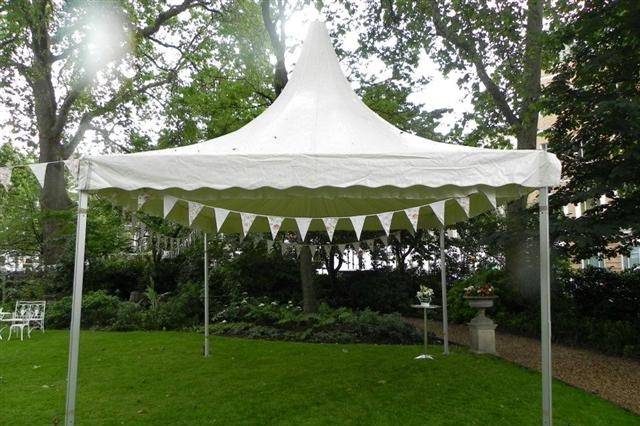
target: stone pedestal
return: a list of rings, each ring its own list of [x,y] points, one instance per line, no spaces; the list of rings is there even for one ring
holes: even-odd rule
[[[495,329],[497,325],[490,318],[486,317],[484,309],[480,309],[478,315],[468,324],[470,332],[471,348],[472,352],[480,354],[496,354],[495,341]]]

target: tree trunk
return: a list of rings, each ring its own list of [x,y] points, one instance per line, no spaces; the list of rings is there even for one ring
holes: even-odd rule
[[[527,226],[531,213],[526,210],[527,199],[524,197],[511,203],[507,208],[507,241],[505,245],[506,268],[515,289],[520,295],[524,301],[533,301],[539,294],[538,282],[539,280],[537,240],[529,231]],[[517,143],[517,149],[536,149],[537,142],[538,120],[539,109],[537,104],[540,94],[541,64],[542,46],[543,0],[528,0],[527,23],[525,39],[524,67],[523,71],[524,79],[521,96],[522,106],[520,113],[521,124],[518,132]]]
[[[306,245],[301,247],[299,258],[300,268],[300,274],[302,286],[303,300],[303,309],[305,313],[313,313],[317,311],[318,305],[315,288],[313,281],[314,272],[311,253],[309,246]]]
[[[41,192],[40,199],[40,205],[42,213],[42,230],[43,234],[42,257],[42,261],[44,265],[52,265],[58,263],[64,254],[67,246],[67,240],[73,233],[73,229],[69,226],[73,223],[71,209],[72,203],[67,194],[64,173],[64,165],[60,163],[49,164],[47,169],[44,187]]]
[[[33,54],[33,58],[31,82],[34,98],[34,107],[39,137],[39,159],[40,163],[64,160],[60,126],[56,123],[57,106],[51,71],[51,54],[49,32],[49,12],[46,1],[34,2],[31,26],[31,47]],[[42,262],[46,265],[56,264],[61,258],[66,248],[67,227],[70,219],[69,209],[72,204],[67,194],[64,173],[64,166],[61,162],[48,165],[45,177],[45,182],[40,195],[40,206],[42,213]]]

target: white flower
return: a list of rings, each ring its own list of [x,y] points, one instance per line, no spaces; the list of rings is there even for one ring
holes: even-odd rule
[[[270,305],[276,306],[279,304],[275,301],[274,301],[270,303],[272,304]]]
[[[220,322],[224,323],[227,323],[227,320],[223,320]]]
[[[262,307],[266,306],[265,305],[264,303],[261,303],[257,306]]]

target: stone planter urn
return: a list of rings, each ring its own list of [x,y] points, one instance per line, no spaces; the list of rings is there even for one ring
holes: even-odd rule
[[[486,316],[485,310],[493,306],[496,296],[465,296],[469,306],[478,310],[478,314],[468,323],[471,339],[471,348],[472,352],[480,354],[496,354],[495,343],[495,329],[497,326],[492,319]]]

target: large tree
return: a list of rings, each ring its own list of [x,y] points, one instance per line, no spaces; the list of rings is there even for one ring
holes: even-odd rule
[[[473,115],[465,116],[466,131],[453,133],[451,137],[468,144],[498,147],[511,147],[512,143],[516,149],[536,149],[536,143],[544,37],[543,26],[543,0],[512,1],[500,2],[432,0],[397,0],[371,2],[359,9],[349,2],[344,2],[355,25],[365,29],[360,41],[362,49],[372,55],[376,55],[392,67],[395,76],[411,76],[420,62],[422,53],[429,55],[445,75],[456,75],[460,86],[470,94],[474,109]],[[506,257],[506,266],[511,274],[513,282],[524,298],[533,298],[536,294],[536,273],[537,243],[534,233],[528,231],[529,215],[525,213],[526,200],[522,199],[509,205],[508,231],[503,241]]]
[[[545,108],[557,117],[549,133],[550,146],[563,163],[564,184],[556,191],[551,199],[552,206],[560,214],[562,207],[571,204],[581,204],[585,212],[578,218],[557,214],[558,226],[554,230],[561,247],[579,259],[624,253],[639,242],[640,222],[640,174],[637,169],[640,158],[640,2],[633,0],[589,0],[561,26],[555,43],[564,48],[563,56],[552,67],[554,79],[545,89]]]
[[[11,122],[4,127],[13,126],[14,142],[21,138],[37,149],[39,162],[55,162],[70,158],[89,131],[107,143],[112,141],[109,135],[118,125],[122,130],[134,126],[134,118],[141,117],[146,98],[155,89],[173,80],[188,61],[188,55],[197,49],[215,16],[220,14],[220,2],[207,0],[184,0],[179,3],[137,1],[85,2],[54,0],[16,0],[0,4],[0,99],[10,112]],[[64,250],[65,225],[69,218],[65,213],[72,204],[65,190],[64,168],[59,162],[48,166],[45,185],[41,193],[43,250],[42,259],[47,263],[57,263]],[[190,20],[180,19],[180,14],[190,11]],[[179,55],[167,55],[166,51],[176,51]]]

